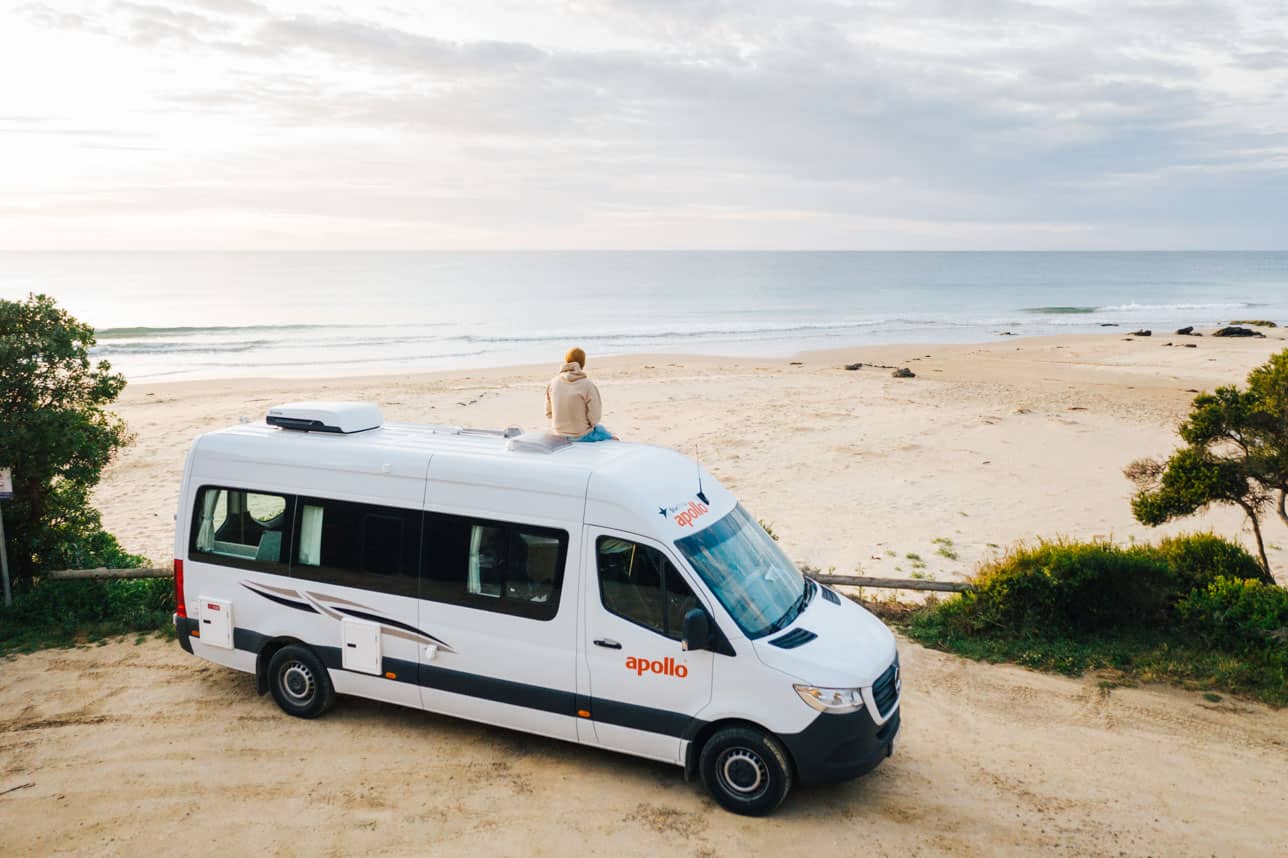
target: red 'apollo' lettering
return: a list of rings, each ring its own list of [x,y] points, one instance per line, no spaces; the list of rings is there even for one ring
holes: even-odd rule
[[[677,664],[674,658],[670,657],[660,660],[650,660],[642,657],[628,656],[624,667],[640,676],[647,672],[684,679],[688,674],[688,667],[683,664]]]
[[[682,527],[692,527],[695,520],[704,515],[709,511],[709,507],[705,504],[691,501],[688,507],[674,517],[676,524]]]

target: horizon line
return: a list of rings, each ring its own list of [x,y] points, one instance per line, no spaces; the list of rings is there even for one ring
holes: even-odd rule
[[[395,248],[383,249],[359,248],[332,248],[322,249],[300,248],[153,248],[149,249],[129,248],[106,249],[84,248],[46,249],[36,248],[0,248],[0,254],[148,254],[180,253],[187,254],[315,254],[470,253],[480,254],[497,253],[523,254],[558,253],[615,254],[638,253],[800,253],[804,254],[879,253],[888,254],[911,253],[969,254],[976,253],[1146,253],[1169,254],[1206,253],[1288,253],[1288,248],[1193,248],[1187,249],[1165,248],[1044,248],[1040,249],[988,248],[965,249],[921,248],[710,248]]]

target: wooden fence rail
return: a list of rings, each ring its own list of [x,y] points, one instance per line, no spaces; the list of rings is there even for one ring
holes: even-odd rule
[[[64,570],[45,572],[40,577],[47,580],[119,579],[156,578],[168,578],[173,576],[173,570],[169,568],[139,568],[119,569],[97,568],[96,569]]]
[[[811,575],[817,582],[834,585],[926,591],[955,592],[965,592],[973,589],[971,585],[963,582],[892,578],[836,575],[820,575]]]

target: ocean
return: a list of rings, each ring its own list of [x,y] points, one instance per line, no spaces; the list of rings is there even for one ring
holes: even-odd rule
[[[1181,325],[1207,326],[1240,318],[1265,318],[1288,323],[1288,252],[1103,253],[1099,252],[546,252],[240,253],[0,253],[0,299],[42,291],[98,330],[93,356],[108,360],[134,382],[246,376],[327,376],[558,362],[569,345],[581,345],[592,356],[652,352],[785,356],[802,350],[902,342],[983,342],[1011,333],[1020,336],[1146,328],[1169,332]]]

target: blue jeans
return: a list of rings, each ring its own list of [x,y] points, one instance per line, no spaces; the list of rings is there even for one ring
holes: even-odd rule
[[[590,432],[574,440],[581,442],[597,442],[601,441],[612,440],[612,434],[601,424],[597,424]]]

